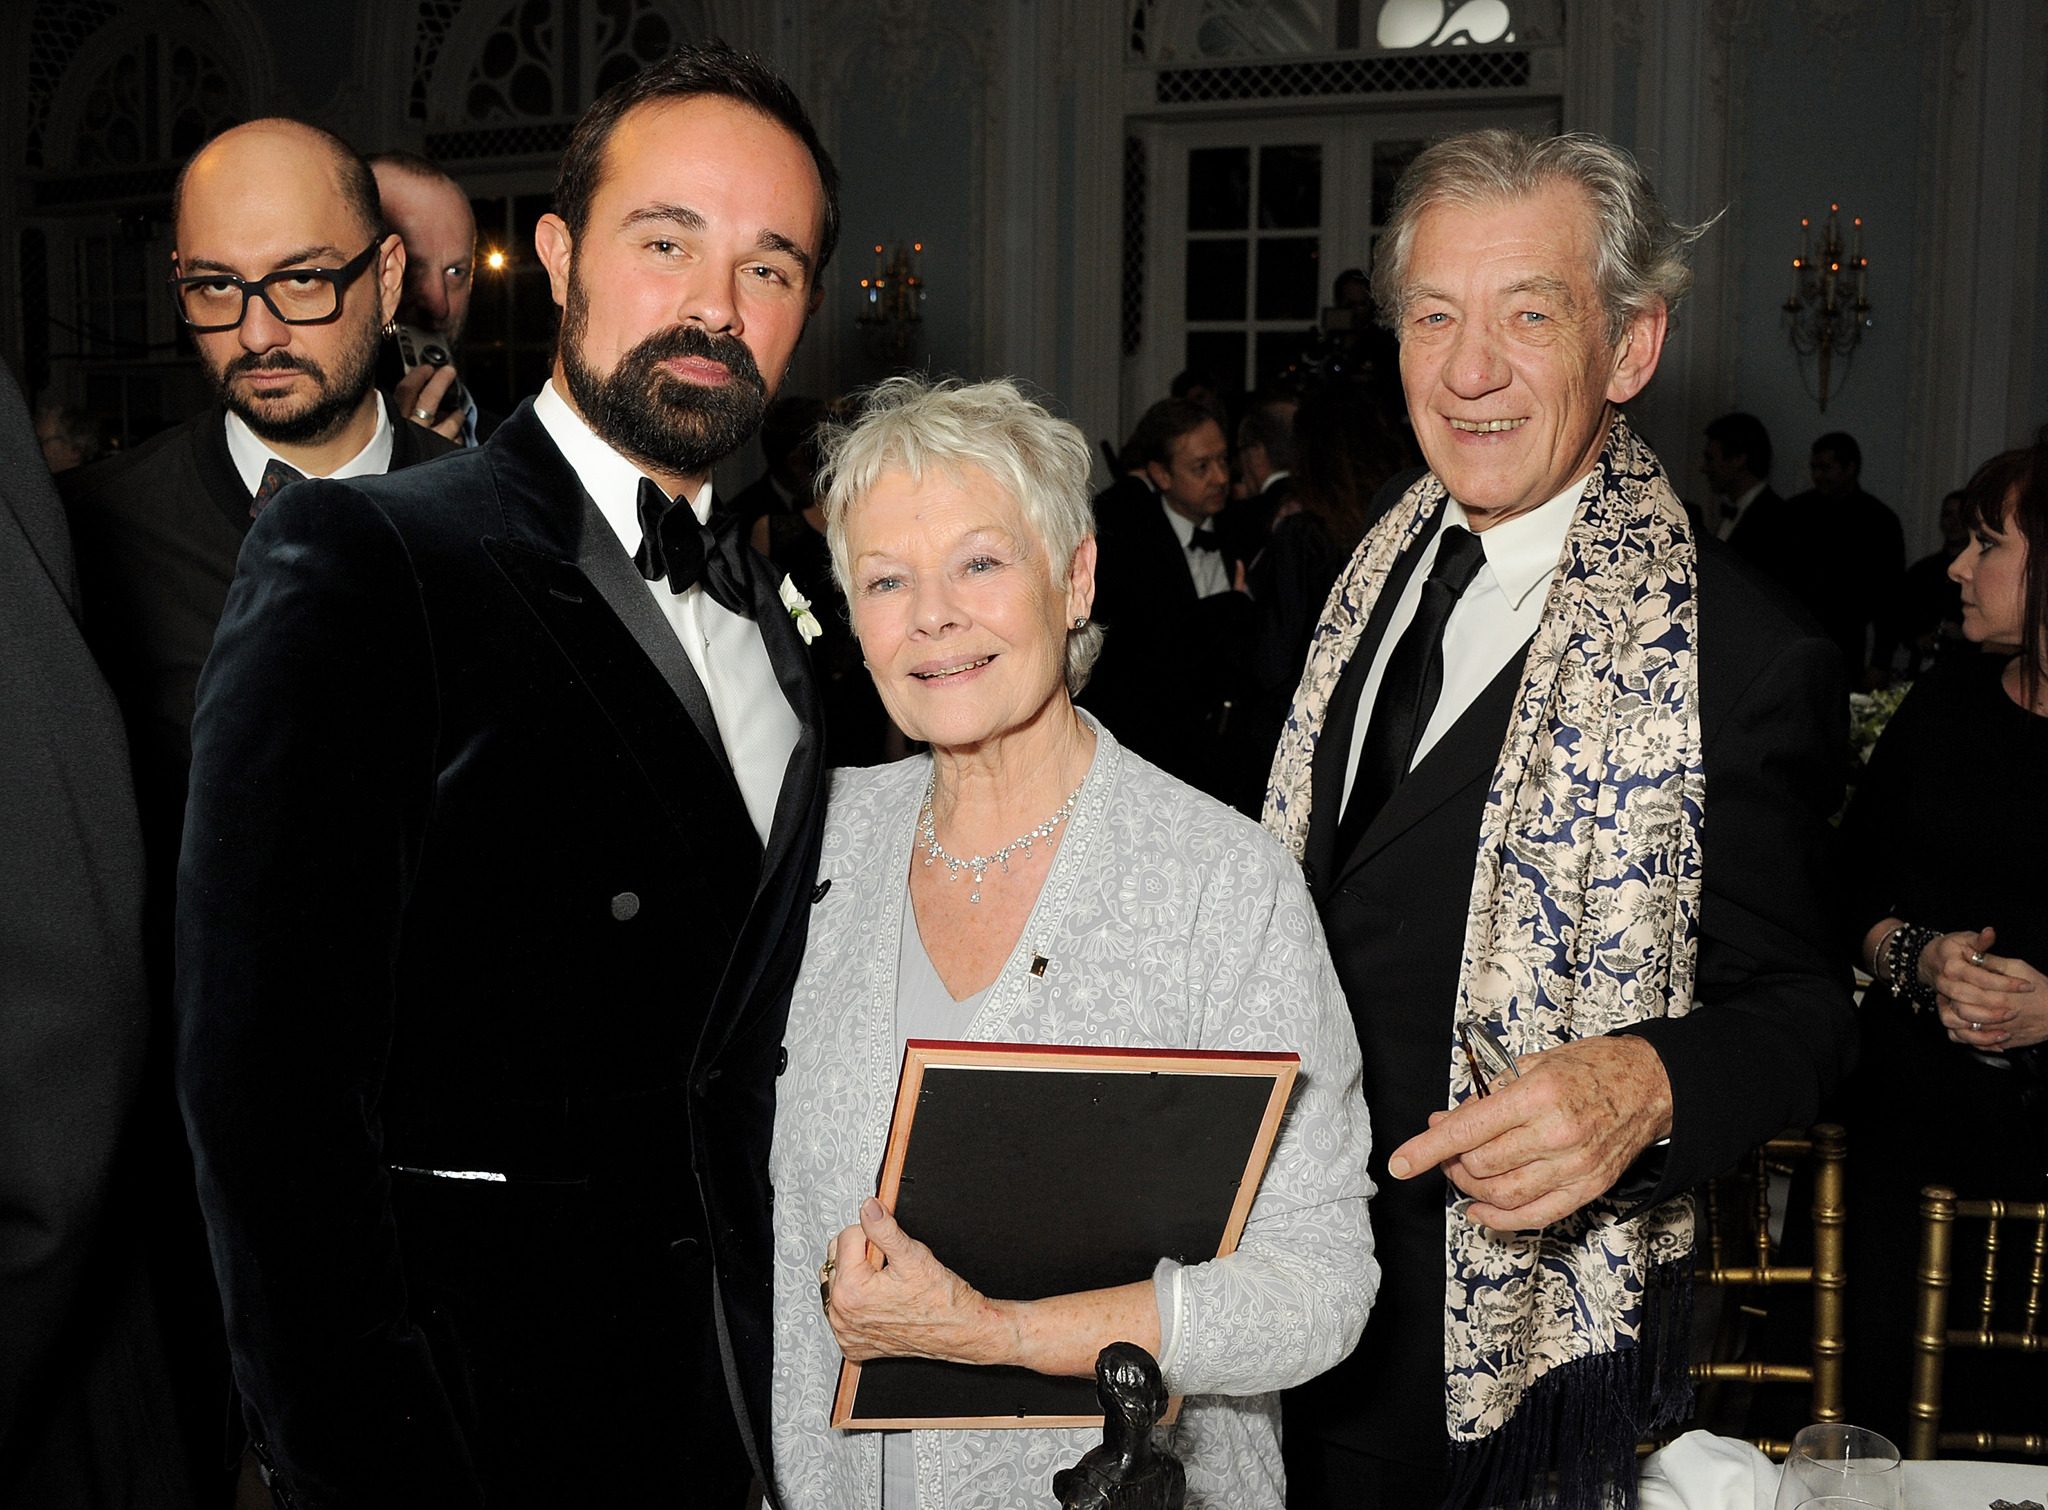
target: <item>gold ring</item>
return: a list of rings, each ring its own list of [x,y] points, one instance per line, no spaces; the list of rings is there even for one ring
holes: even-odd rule
[[[836,1268],[836,1258],[828,1257],[818,1271],[821,1306],[829,1310],[832,1277]]]

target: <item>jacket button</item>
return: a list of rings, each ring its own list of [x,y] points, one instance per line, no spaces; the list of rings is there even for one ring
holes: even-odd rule
[[[789,1062],[789,1055],[786,1045],[778,1050],[778,1060],[776,1073],[778,1077],[786,1072]]]
[[[629,890],[616,895],[611,899],[610,906],[611,915],[617,920],[623,922],[634,918],[640,910],[641,902],[637,895]]]

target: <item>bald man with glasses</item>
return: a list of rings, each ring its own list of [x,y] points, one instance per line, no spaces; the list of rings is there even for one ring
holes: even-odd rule
[[[119,700],[127,727],[147,856],[146,947],[157,1042],[167,1044],[175,874],[184,816],[195,692],[247,532],[280,489],[305,477],[352,477],[395,471],[457,449],[451,442],[389,412],[372,383],[381,329],[397,309],[406,265],[403,244],[385,228],[375,180],[361,158],[336,136],[294,121],[266,118],[224,132],[192,159],[177,186],[172,296],[216,397],[200,414],[139,446],[60,479],[75,536],[86,636]],[[218,1464],[227,1373],[216,1298],[184,1140],[166,1070],[144,1086],[145,1116],[137,1131],[155,1196],[159,1302],[169,1326],[195,1463]]]

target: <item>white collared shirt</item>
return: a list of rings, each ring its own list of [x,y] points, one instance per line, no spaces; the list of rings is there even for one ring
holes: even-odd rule
[[[1755,484],[1737,496],[1732,502],[1723,505],[1720,519],[1716,532],[1719,538],[1725,540],[1729,538],[1744,513],[1769,484],[1766,479]]]
[[[382,393],[375,391],[377,422],[372,437],[354,457],[329,474],[309,474],[303,467],[284,458],[262,441],[238,414],[229,409],[225,418],[226,442],[232,462],[251,496],[258,491],[267,463],[274,459],[304,476],[324,475],[336,479],[382,474],[389,470],[395,436]]]
[[[1291,469],[1280,469],[1269,473],[1259,490],[1261,495],[1269,491],[1277,483],[1291,476]]]
[[[768,840],[788,763],[801,732],[801,723],[778,682],[758,625],[709,598],[698,584],[677,595],[663,579],[646,586],[677,635],[707,693],[727,757],[751,819],[765,847]],[[534,411],[629,555],[636,552],[643,538],[637,511],[641,469],[602,441],[548,381],[534,401]],[[689,503],[700,522],[709,522],[713,486],[707,481]]]
[[[1543,505],[1476,533],[1487,558],[1452,610],[1444,628],[1442,685],[1437,703],[1418,743],[1410,769],[1414,769],[1536,630],[1590,471]],[[1395,647],[1414,618],[1446,527],[1470,528],[1466,513],[1455,500],[1446,500],[1442,525],[1423,549],[1402,591],[1361,690],[1344,784],[1344,801],[1349,802],[1379,688]]]
[[[1231,590],[1231,583],[1220,550],[1209,550],[1192,547],[1190,543],[1198,525],[1175,509],[1162,493],[1159,497],[1159,504],[1173,528],[1185,559],[1198,596],[1204,598]],[[1213,528],[1213,519],[1207,523]]]

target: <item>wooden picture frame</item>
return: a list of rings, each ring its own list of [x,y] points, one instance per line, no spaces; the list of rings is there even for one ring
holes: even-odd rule
[[[985,1292],[1006,1299],[1031,1299],[1147,1279],[1161,1255],[1192,1265],[1236,1250],[1299,1071],[1297,1054],[912,1040],[906,1049],[877,1195],[938,1258]],[[865,1366],[843,1360],[830,1424],[852,1429],[1100,1427],[1092,1379],[1054,1379],[1013,1368],[982,1368],[917,1359],[882,1359]],[[926,1409],[937,1397],[958,1403],[963,1414]],[[1100,1142],[1122,1142],[1106,1157]],[[1090,1183],[1108,1164],[1110,1180]]]

